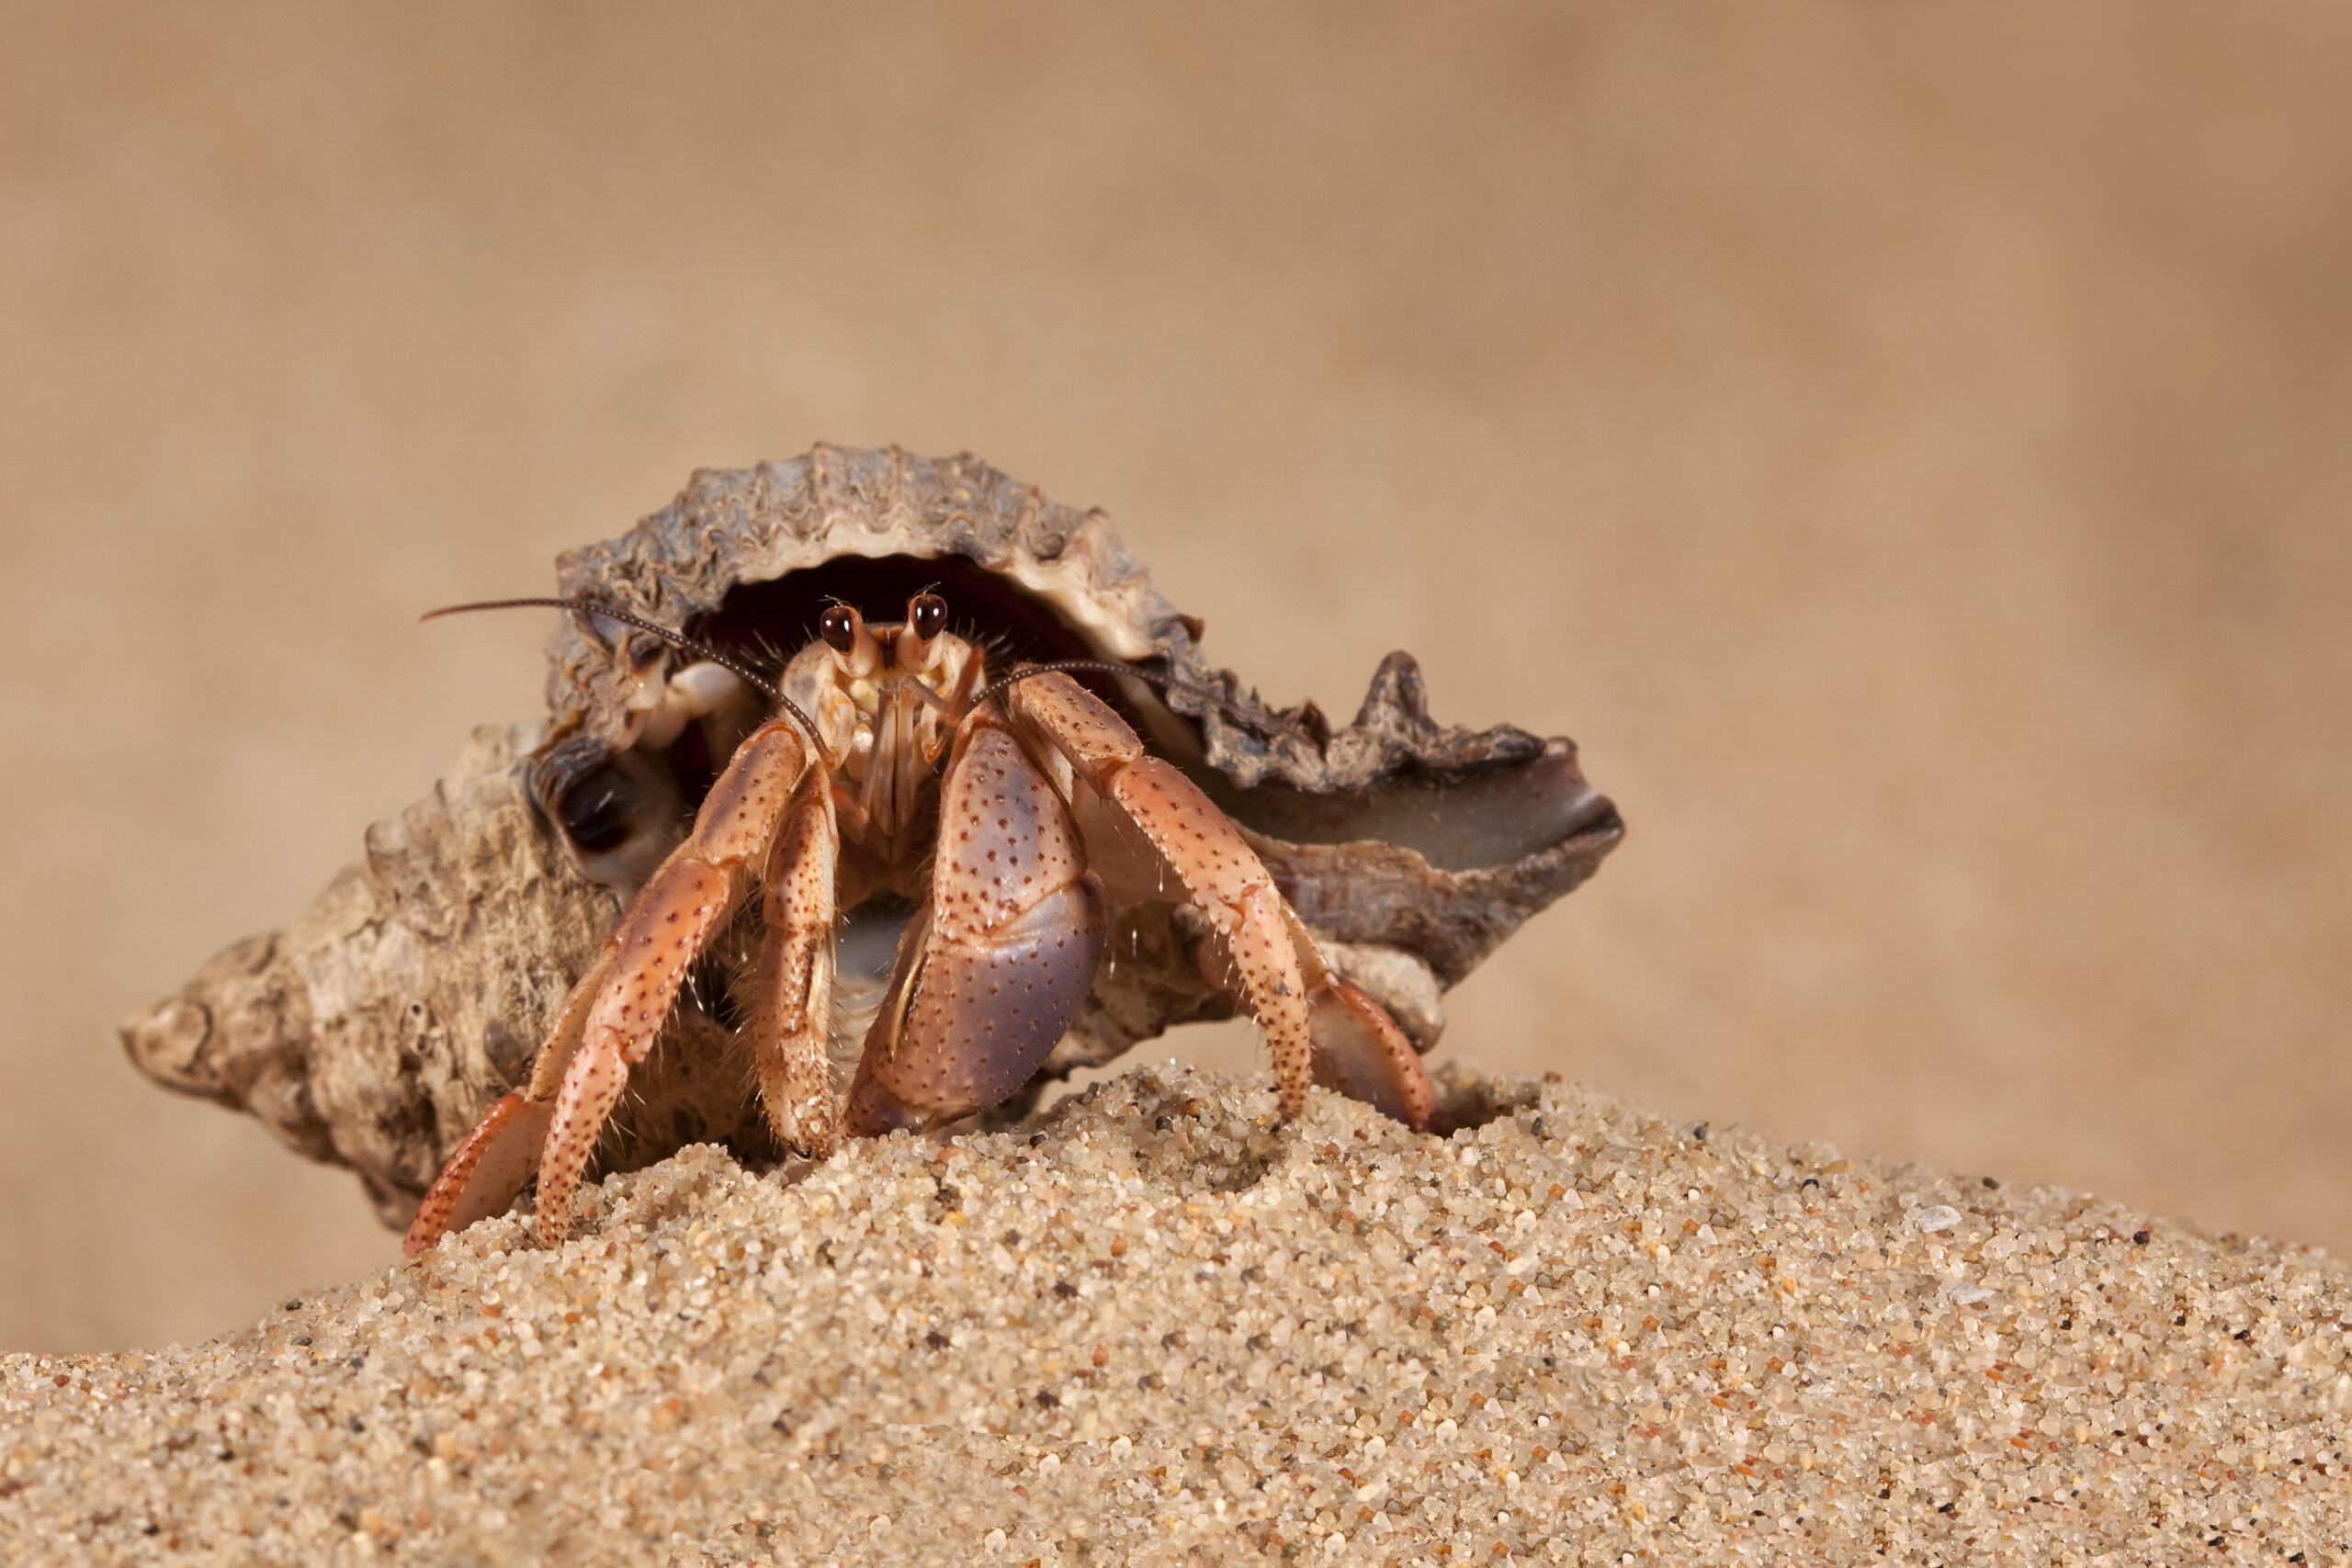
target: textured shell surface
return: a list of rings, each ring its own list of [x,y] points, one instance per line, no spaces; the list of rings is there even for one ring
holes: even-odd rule
[[[918,590],[935,586],[997,670],[1023,660],[1091,659],[1158,677],[1081,676],[1239,824],[1334,964],[1381,1000],[1423,1052],[1443,1028],[1440,998],[1528,918],[1588,878],[1624,831],[1613,806],[1582,779],[1573,743],[1502,727],[1476,733],[1432,721],[1417,664],[1401,651],[1383,660],[1351,724],[1334,728],[1313,704],[1277,714],[1200,652],[1202,626],[1160,596],[1100,513],[1063,506],[978,461],[820,446],[792,460],[695,474],[677,500],[619,537],[559,558],[559,592],[629,611],[773,671],[812,637],[819,614],[837,598],[887,620]],[[653,636],[578,614],[562,617],[548,643],[548,721],[480,728],[428,797],[366,834],[366,853],[284,930],[236,942],[121,1030],[132,1063],[158,1084],[250,1111],[300,1153],[355,1169],[386,1223],[403,1225],[448,1151],[492,1100],[524,1077],[539,1039],[635,886],[678,838],[732,745],[724,725],[704,722],[652,744],[648,705],[685,658]],[[602,1169],[641,1166],[693,1141],[726,1141],[748,1158],[774,1158],[733,1035],[729,976],[756,935],[755,899],[679,1009],[599,1151]],[[1184,1021],[1231,1016],[1233,1000],[1207,977],[1206,923],[1179,905],[1114,906],[1108,963],[1035,1085],[997,1115],[1021,1115],[1042,1087]],[[853,912],[842,927],[835,1049],[853,1057],[906,911],[883,908]]]

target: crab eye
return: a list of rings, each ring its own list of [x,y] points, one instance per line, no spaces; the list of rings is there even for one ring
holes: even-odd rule
[[[819,626],[820,634],[825,642],[839,653],[847,654],[854,649],[856,640],[856,614],[846,605],[837,604],[828,607],[821,615]]]
[[[918,637],[927,642],[937,636],[944,630],[947,616],[947,606],[944,598],[933,592],[922,592],[909,602],[908,623]]]

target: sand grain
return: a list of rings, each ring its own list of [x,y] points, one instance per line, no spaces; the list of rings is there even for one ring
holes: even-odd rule
[[[1215,1561],[1577,1562],[2348,1562],[2346,1274],[2317,1254],[2258,1242],[2212,1241],[2109,1204],[1665,1123],[1568,1084],[1450,1077],[1452,1103],[1485,1123],[1424,1139],[1319,1091],[1302,1125],[1272,1130],[1270,1092],[1167,1066],[1129,1074],[1056,1110],[1035,1134],[863,1143],[825,1166],[756,1176],[707,1146],[589,1194],[581,1235],[558,1254],[531,1248],[516,1217],[480,1225],[416,1264],[302,1297],[252,1331],[189,1349],[0,1361],[0,1557],[235,1562],[1135,1562]]]

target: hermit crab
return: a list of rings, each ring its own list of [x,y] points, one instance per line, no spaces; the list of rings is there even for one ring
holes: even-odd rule
[[[560,1239],[582,1178],[716,1140],[758,1160],[827,1151],[844,1137],[1024,1114],[1044,1086],[1185,1021],[1253,1013],[1268,1042],[1283,1119],[1319,1080],[1419,1127],[1441,1113],[1420,1060],[1443,1025],[1438,998],[1529,916],[1585,880],[1623,834],[1615,808],[1582,779],[1572,743],[1505,727],[1476,733],[1435,725],[1410,656],[1389,655],[1351,725],[1335,728],[1312,703],[1277,713],[1198,652],[1204,628],[1156,592],[1099,513],[1063,507],[976,460],[823,447],[789,461],[696,475],[676,502],[618,539],[560,558],[547,723],[481,729],[430,798],[368,833],[366,863],[341,874],[294,925],[224,950],[179,992],[124,1023],[126,1050],[151,1078],[254,1112],[301,1153],[351,1166],[413,1250],[509,1202],[537,1171],[538,1234]]]

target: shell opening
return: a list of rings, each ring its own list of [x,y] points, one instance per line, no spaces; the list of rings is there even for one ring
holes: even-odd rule
[[[947,604],[946,628],[984,648],[994,670],[1020,661],[1117,659],[1071,623],[1047,599],[967,558],[896,556],[845,556],[766,581],[739,583],[729,591],[718,608],[680,629],[773,679],[799,649],[827,636],[827,615],[846,604],[890,625],[911,601],[933,592]],[[706,726],[687,725],[659,745],[640,741],[616,755],[593,743],[560,743],[541,759],[536,792],[587,874],[629,897],[682,837],[732,750]],[[1185,761],[1200,756],[1198,734],[1143,684],[1096,672],[1079,678],[1155,744]]]

